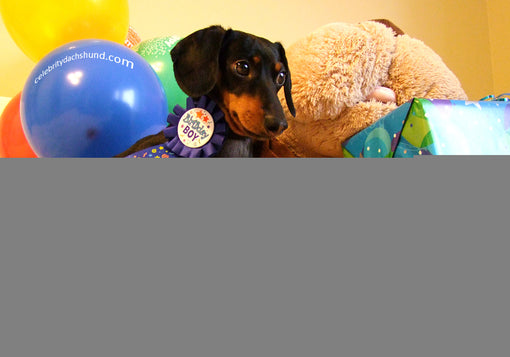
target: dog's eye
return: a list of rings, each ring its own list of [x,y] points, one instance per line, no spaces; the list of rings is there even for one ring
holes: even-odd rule
[[[248,62],[244,60],[236,62],[235,67],[236,72],[240,75],[243,76],[248,76],[250,73],[250,67]]]
[[[281,86],[285,83],[287,75],[286,76],[286,72],[282,71],[283,72],[279,72],[276,78],[276,84],[280,86]]]

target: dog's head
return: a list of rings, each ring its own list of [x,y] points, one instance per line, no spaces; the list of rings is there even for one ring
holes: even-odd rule
[[[226,30],[219,26],[212,26],[195,32],[178,42],[171,52],[176,80],[183,91],[192,98],[207,95],[216,102],[224,112],[227,123],[235,134],[258,140],[267,140],[282,133],[288,126],[277,92],[283,87],[288,108],[291,114],[296,115],[291,95],[291,77],[283,46],[279,43],[274,43],[260,37],[234,30]]]

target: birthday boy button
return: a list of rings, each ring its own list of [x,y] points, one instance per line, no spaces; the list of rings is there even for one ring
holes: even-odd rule
[[[179,121],[177,133],[181,142],[188,147],[193,148],[197,148],[201,147],[209,142],[214,132],[214,122],[213,118],[209,112],[201,108],[193,108],[184,113]]]

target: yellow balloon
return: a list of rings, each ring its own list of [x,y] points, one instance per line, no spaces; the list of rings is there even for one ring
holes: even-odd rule
[[[28,57],[37,62],[48,53],[58,47],[73,41],[84,39],[99,39],[108,40],[124,44],[129,29],[129,17],[128,0],[0,0],[0,11],[6,28],[17,45]]]

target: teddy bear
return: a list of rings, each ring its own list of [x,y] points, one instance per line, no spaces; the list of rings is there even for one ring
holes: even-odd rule
[[[264,157],[342,157],[342,142],[369,126],[401,105],[414,98],[467,100],[467,96],[459,80],[443,61],[439,55],[423,42],[406,34],[389,20],[379,19],[354,24],[337,22],[324,25],[285,49],[292,78],[292,94],[296,110],[295,118],[286,110],[288,127],[282,134],[265,144],[258,155]],[[285,101],[282,94],[280,98],[282,105]]]

